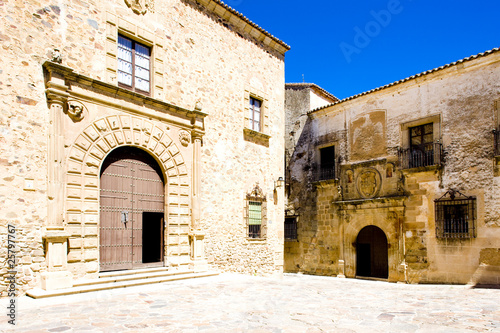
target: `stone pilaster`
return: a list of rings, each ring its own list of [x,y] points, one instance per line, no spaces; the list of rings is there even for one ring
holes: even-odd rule
[[[67,252],[69,235],[64,228],[64,143],[63,136],[64,130],[63,123],[64,109],[66,106],[68,94],[67,92],[68,88],[64,83],[64,78],[52,77],[47,84],[47,88],[46,92],[49,109],[48,148],[47,169],[48,167],[48,187],[47,191],[48,199],[48,216],[43,238],[45,243],[47,267],[49,271],[42,274],[42,288],[47,290],[71,287],[73,278],[71,273],[67,271]]]
[[[200,134],[193,131],[192,138],[193,143],[192,190],[192,223],[190,236],[191,240],[191,251],[192,269],[196,272],[208,271],[208,263],[205,257],[204,248],[204,233],[201,229],[200,222],[200,190],[201,178],[200,169],[201,147],[202,138]]]

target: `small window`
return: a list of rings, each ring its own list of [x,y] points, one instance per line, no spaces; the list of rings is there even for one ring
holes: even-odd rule
[[[433,123],[429,123],[423,125],[409,128],[410,134],[410,151],[411,155],[410,162],[410,167],[418,167],[434,165],[434,154],[433,131]]]
[[[444,196],[439,199],[435,200],[436,232],[436,237],[441,238],[472,238],[476,237],[475,219],[476,205],[476,198],[465,196],[458,191],[450,190]]]
[[[261,121],[262,117],[261,110],[262,102],[256,98],[250,97],[249,100],[250,103],[249,108],[249,128],[252,130],[259,132],[261,131]]]
[[[252,238],[261,238],[262,213],[262,203],[260,202],[250,201],[249,204],[249,237]]]
[[[118,81],[119,85],[128,89],[149,94],[150,92],[150,49],[146,46],[120,35],[118,37]]]
[[[335,171],[336,164],[335,151],[335,146],[328,146],[330,147],[321,148],[319,149],[320,157],[320,163],[318,172],[315,178],[318,181],[322,180],[335,179],[336,176]]]
[[[246,217],[247,237],[251,239],[261,239],[265,238],[266,234],[266,214],[267,202],[265,197],[262,191],[257,184],[252,191],[253,192],[247,194],[246,199]]]
[[[297,218],[295,217],[289,217],[285,218],[284,230],[285,234],[285,240],[297,240],[298,235],[297,230]]]

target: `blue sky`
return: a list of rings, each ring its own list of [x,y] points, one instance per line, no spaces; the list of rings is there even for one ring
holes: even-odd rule
[[[292,47],[285,57],[285,68],[286,82],[304,82],[313,82],[340,98],[345,98],[493,48],[500,47],[500,1],[494,0],[465,1],[461,0],[399,0],[341,1],[267,0],[225,0],[226,3],[266,30]]]

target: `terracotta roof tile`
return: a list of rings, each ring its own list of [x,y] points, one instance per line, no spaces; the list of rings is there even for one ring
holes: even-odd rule
[[[335,96],[314,83],[286,83],[285,85],[285,89],[290,88],[309,88],[313,89],[317,91],[321,94],[330,99],[335,101],[339,101],[339,99]]]

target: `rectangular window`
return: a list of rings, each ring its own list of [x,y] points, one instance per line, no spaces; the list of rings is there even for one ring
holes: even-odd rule
[[[459,197],[461,198],[443,199],[435,200],[436,232],[436,237],[441,238],[472,238],[476,237],[475,224],[475,219],[476,199],[472,197]]]
[[[335,150],[335,146],[331,146],[319,149],[320,157],[320,162],[319,171],[315,179],[319,181],[322,180],[335,179],[335,169],[336,163]]]
[[[118,79],[119,85],[132,90],[149,94],[150,92],[150,48],[146,47],[146,46],[120,35],[118,37]]]
[[[249,108],[249,128],[252,130],[259,132],[261,131],[261,108],[262,102],[256,98],[250,97],[249,99],[250,103]]]
[[[285,218],[285,223],[284,227],[285,237],[286,240],[297,240],[298,235],[297,232],[297,221],[296,217],[288,217],[290,218]]]
[[[249,201],[248,214],[249,234],[249,238],[261,238],[262,215],[262,203],[254,201]]]
[[[410,134],[410,167],[420,167],[434,165],[434,152],[433,123],[429,123],[422,125],[418,126],[409,128]]]

